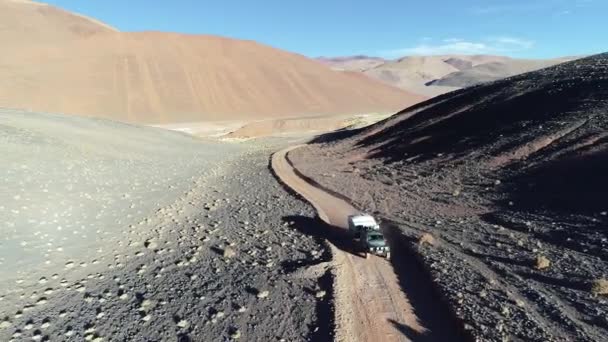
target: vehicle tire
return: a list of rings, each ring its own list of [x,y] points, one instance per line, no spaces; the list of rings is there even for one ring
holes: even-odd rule
[[[386,257],[387,260],[390,260],[391,256],[391,253],[389,252],[387,252]]]

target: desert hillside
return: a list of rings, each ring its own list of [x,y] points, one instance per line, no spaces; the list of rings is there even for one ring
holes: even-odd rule
[[[70,40],[87,37],[100,33],[117,31],[115,29],[94,19],[68,12],[46,4],[27,0],[0,0],[0,39],[3,43],[3,51],[15,48],[40,44],[60,44]]]
[[[253,42],[210,36],[151,32],[129,33],[117,32],[95,21],[48,6],[27,2],[5,1],[0,3],[3,29],[1,34],[6,44],[0,64],[0,106],[107,118],[134,123],[167,123],[227,119],[286,117],[309,115],[352,114],[371,112],[391,112],[423,100],[421,96],[411,94],[360,75],[334,71],[302,56]]]
[[[608,169],[608,54],[602,54],[514,77],[453,92],[410,108],[384,121],[365,129],[318,140],[319,144],[299,149],[290,154],[290,159],[299,170],[322,186],[352,199],[358,207],[375,213],[399,229],[419,255],[459,317],[474,337],[489,341],[512,340],[539,341],[556,340],[603,341],[608,331],[605,322],[608,264],[606,233],[608,209],[604,200],[608,185],[605,175]]]

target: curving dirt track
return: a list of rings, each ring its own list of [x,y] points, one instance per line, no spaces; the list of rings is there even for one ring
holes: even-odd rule
[[[335,280],[334,289],[336,315],[335,320],[336,329],[335,336],[338,341],[408,341],[431,340],[426,327],[421,323],[408,299],[399,284],[398,278],[391,263],[382,258],[373,256],[367,259],[340,248],[332,243],[334,259]],[[353,206],[312,185],[297,175],[286,154],[298,146],[276,152],[272,158],[272,167],[280,179],[291,188],[300,194],[315,207],[320,218],[332,227],[343,229],[347,228],[347,216],[358,212]]]

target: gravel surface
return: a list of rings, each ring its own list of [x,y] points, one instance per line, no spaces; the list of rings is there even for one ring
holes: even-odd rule
[[[217,172],[214,168],[227,156],[234,157],[243,151],[243,147],[194,139],[186,135],[157,129],[139,127],[108,121],[52,115],[0,110],[0,181],[3,185],[0,194],[0,215],[3,219],[0,241],[0,279],[26,282],[31,274],[42,270],[60,270],[75,257],[99,261],[108,251],[99,249],[101,241],[112,245],[125,241],[124,233],[145,219],[157,209],[169,204],[199,181]]]
[[[126,172],[110,177],[119,167],[91,177],[90,172],[103,170],[95,160],[80,160],[82,156],[91,157],[94,153],[59,155],[45,163],[48,167],[66,162],[83,163],[87,167],[73,168],[62,178],[53,173],[47,173],[44,184],[52,179],[58,186],[80,177],[91,182],[107,182],[100,187],[112,193],[130,193],[130,183],[138,181],[150,187],[156,179],[145,172],[147,167],[155,167],[155,172],[173,174],[168,183],[176,187],[162,189],[159,200],[151,190],[132,202],[149,206],[131,223],[127,221],[128,213],[113,213],[108,221],[104,215],[96,217],[63,217],[61,223],[51,222],[35,229],[49,237],[54,237],[58,226],[92,221],[101,226],[87,231],[100,237],[86,239],[88,245],[59,266],[41,264],[37,258],[26,262],[31,266],[26,275],[19,273],[19,267],[8,261],[18,249],[5,238],[0,249],[0,257],[4,258],[3,270],[10,278],[3,278],[0,296],[0,341],[18,340],[197,341],[245,340],[274,341],[328,340],[330,331],[327,316],[330,296],[316,296],[322,292],[331,293],[331,282],[323,272],[311,272],[308,267],[328,261],[329,253],[320,240],[306,235],[291,227],[288,218],[295,215],[313,217],[314,213],[310,206],[288,194],[268,171],[268,157],[277,144],[286,144],[284,140],[250,142],[246,145],[204,142],[177,134],[144,129],[149,135],[174,147],[195,147],[207,152],[189,151],[190,163],[179,164],[179,158],[164,160],[167,171],[146,163],[140,168],[137,163]],[[3,114],[15,123],[2,126],[3,138],[11,140],[12,148],[24,142],[19,140],[34,130],[33,126],[16,130],[15,115]],[[42,117],[45,132],[59,140],[70,140],[47,130],[49,121],[61,126],[73,126],[75,120],[57,116]],[[30,161],[26,172],[12,167],[9,176],[25,182],[38,161]],[[102,204],[93,200],[83,204],[92,213]],[[97,122],[98,130],[115,128],[113,123]],[[43,153],[51,142],[37,141]],[[55,189],[53,198],[72,193]],[[142,128],[120,125],[121,129],[133,132]],[[69,244],[82,244],[79,237],[68,240]],[[16,228],[4,224],[2,228],[4,233]],[[43,176],[36,174],[31,176],[32,184]],[[20,258],[28,258],[28,251],[20,251]],[[80,124],[87,125],[92,121],[76,119]],[[140,152],[139,157],[159,154]],[[122,150],[131,157],[132,150]],[[107,151],[110,159],[116,155]]]

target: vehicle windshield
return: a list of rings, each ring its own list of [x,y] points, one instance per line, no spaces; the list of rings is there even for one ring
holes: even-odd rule
[[[369,241],[383,241],[384,239],[384,237],[382,235],[378,234],[371,234],[373,235],[369,235],[368,238]]]
[[[372,229],[376,226],[372,225],[360,225],[359,227],[366,229]]]

